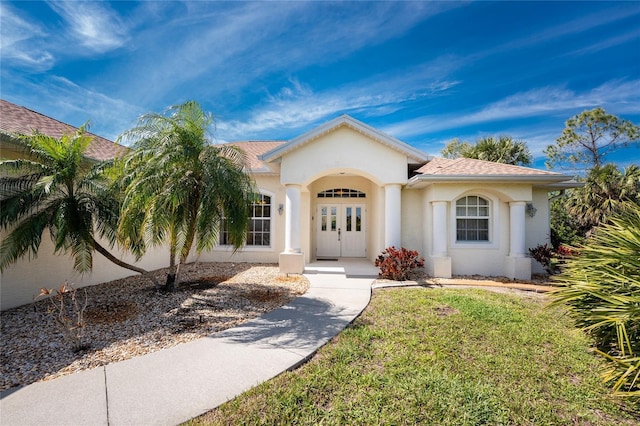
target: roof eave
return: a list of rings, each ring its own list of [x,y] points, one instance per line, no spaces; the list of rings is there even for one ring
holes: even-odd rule
[[[550,184],[564,182],[571,180],[571,176],[561,175],[417,175],[409,179],[408,186],[413,186],[422,183],[449,183],[472,182],[476,183],[481,182],[486,182],[497,183],[501,182],[508,183],[537,183]]]

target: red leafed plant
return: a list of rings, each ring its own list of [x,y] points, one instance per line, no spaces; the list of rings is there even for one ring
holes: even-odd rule
[[[420,257],[418,252],[404,248],[397,249],[393,246],[387,248],[379,255],[375,261],[375,266],[381,269],[379,276],[382,278],[399,281],[407,280],[412,269],[424,267],[424,258]]]

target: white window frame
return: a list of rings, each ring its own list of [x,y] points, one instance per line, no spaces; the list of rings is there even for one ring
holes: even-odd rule
[[[248,245],[246,244],[242,246],[242,252],[270,252],[274,251],[274,220],[275,222],[274,211],[277,210],[275,199],[275,193],[266,190],[258,189],[257,193],[271,198],[270,218],[270,227],[269,231],[270,239],[270,243],[268,246],[264,245]],[[216,251],[232,252],[234,248],[232,245],[228,245],[218,244],[215,248]],[[249,220],[253,218],[252,216]]]
[[[469,192],[460,195],[450,203],[450,222],[451,226],[449,235],[451,248],[463,248],[476,249],[480,248],[487,249],[499,248],[499,210],[500,202],[496,197],[480,192]],[[488,241],[457,241],[457,214],[456,209],[458,200],[469,196],[476,196],[485,199],[488,203],[488,209],[489,213],[488,222]]]

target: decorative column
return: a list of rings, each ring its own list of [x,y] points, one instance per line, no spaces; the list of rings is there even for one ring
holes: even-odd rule
[[[448,202],[444,201],[435,201],[431,203],[432,205],[432,254],[430,257],[430,267],[429,272],[431,276],[441,278],[451,278],[452,274],[452,266],[451,257],[448,256],[448,238],[447,215],[447,208]]]
[[[285,233],[285,252],[292,253],[301,253],[301,237],[300,233],[301,221],[300,213],[301,193],[300,185],[294,185],[288,184],[286,187],[286,193],[285,212],[286,216]]]
[[[526,222],[525,217],[526,201],[514,201],[509,203],[510,215],[509,255],[505,258],[505,274],[508,278],[519,279],[525,279],[527,280],[531,278],[531,260],[526,254]]]
[[[385,190],[385,247],[395,246],[397,248],[401,247],[401,184],[389,184],[384,186]]]
[[[523,201],[509,202],[510,210],[510,246],[509,257],[526,257],[525,222],[525,214],[526,202]]]
[[[294,184],[286,184],[285,215],[285,250],[279,256],[279,268],[281,273],[288,274],[303,274],[305,265],[304,255],[301,251],[301,186]]]

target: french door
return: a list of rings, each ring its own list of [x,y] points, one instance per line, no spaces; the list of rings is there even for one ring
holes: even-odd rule
[[[333,257],[366,257],[365,220],[365,204],[322,204],[318,205],[317,216],[317,257],[322,258]]]

